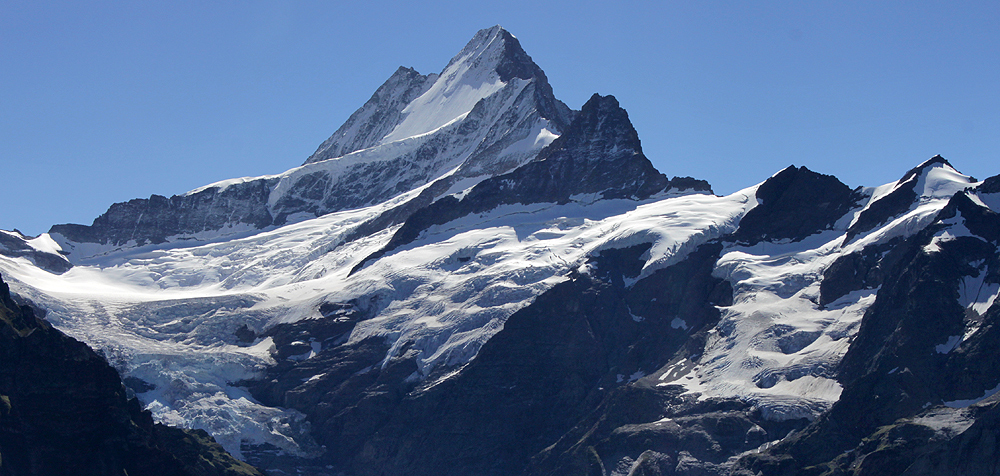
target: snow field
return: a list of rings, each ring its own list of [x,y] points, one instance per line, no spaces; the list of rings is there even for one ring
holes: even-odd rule
[[[259,332],[277,323],[316,317],[323,302],[377,302],[373,318],[359,324],[349,339],[353,342],[377,335],[391,345],[386,361],[408,342],[417,350],[421,379],[439,366],[458,367],[472,359],[484,342],[501,329],[505,319],[584,263],[588,255],[603,249],[653,242],[646,273],[680,259],[699,244],[732,231],[747,207],[747,196],[665,195],[642,202],[615,200],[588,203],[511,205],[432,228],[417,241],[348,276],[355,264],[387,243],[395,229],[346,243],[342,237],[390,204],[331,214],[234,240],[202,243],[185,241],[121,250],[92,257],[90,265],[79,265],[60,276],[33,267],[26,259],[0,258],[0,269],[15,291],[49,310],[49,320],[61,329],[104,352],[125,377],[136,377],[156,387],[137,395],[160,421],[206,429],[230,451],[239,454],[240,443],[269,443],[297,455],[311,451],[297,412],[261,406],[233,383],[253,377],[270,361],[266,340],[250,348],[233,345],[235,331],[244,324]]]
[[[696,366],[687,361],[660,372],[658,385],[680,385],[703,398],[716,396],[741,398],[756,405],[764,414],[773,419],[814,418],[839,399],[842,388],[833,378],[833,370],[845,354],[865,312],[876,298],[877,289],[866,289],[853,292],[824,307],[819,306],[819,289],[824,270],[839,257],[861,250],[866,246],[913,235],[931,223],[950,198],[970,186],[970,179],[946,165],[935,165],[903,184],[892,183],[867,191],[871,197],[863,206],[849,213],[829,230],[793,243],[761,243],[752,247],[728,246],[719,260],[715,274],[729,281],[734,289],[734,305],[723,309],[720,324],[711,332],[704,354],[698,357]],[[844,244],[844,234],[860,213],[878,199],[903,186],[912,186],[919,197],[909,211]],[[981,284],[982,277],[968,277],[963,285],[963,306],[978,312],[993,304],[998,286]],[[956,221],[941,237],[968,233],[963,224]],[[958,344],[959,338],[938,346],[937,352],[948,352]]]

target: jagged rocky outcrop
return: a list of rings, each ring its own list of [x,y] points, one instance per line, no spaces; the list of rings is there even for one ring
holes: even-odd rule
[[[62,255],[37,249],[28,243],[30,239],[16,230],[12,232],[0,231],[0,255],[15,258],[24,257],[31,261],[35,266],[53,273],[60,274],[65,272],[72,268],[72,264]]]
[[[409,354],[380,366],[381,343],[369,340],[348,346],[332,346],[309,361],[281,363],[253,387],[258,398],[297,408],[312,418],[316,437],[329,449],[329,462],[351,474],[523,474],[531,458],[544,451],[544,465],[576,465],[580,456],[574,447],[557,451],[545,448],[565,440],[573,444],[588,427],[579,421],[610,413],[622,427],[621,403],[608,403],[637,392],[628,385],[646,372],[660,368],[677,356],[699,351],[697,342],[719,317],[715,305],[726,305],[732,294],[726,283],[710,275],[721,244],[705,245],[684,261],[629,285],[640,273],[649,244],[629,248],[605,250],[592,258],[588,274],[576,274],[506,320],[503,330],[486,343],[475,359],[451,377],[445,368],[422,383],[404,378],[416,371]],[[353,305],[331,305],[339,322],[349,325],[357,311]],[[622,428],[605,425],[587,438],[598,439],[620,434]],[[296,331],[286,328],[277,335],[314,336],[307,320]],[[739,449],[756,446],[756,440],[727,449],[713,458],[719,463]],[[667,405],[679,391],[656,392],[648,398]],[[610,462],[623,456],[616,448],[601,455]],[[701,434],[704,421],[692,422],[690,431]],[[342,329],[327,333],[334,341]],[[665,450],[674,459],[678,452]],[[326,372],[308,380],[320,370]]]
[[[541,151],[536,159],[508,173],[483,180],[460,198],[452,196],[445,197],[411,215],[384,248],[358,265],[355,270],[393,250],[412,241],[430,226],[442,224],[473,213],[481,213],[507,204],[568,203],[573,196],[594,194],[596,199],[611,199],[616,198],[645,199],[656,193],[674,189],[691,193],[712,193],[707,182],[686,177],[670,179],[657,171],[643,154],[638,136],[625,111],[614,97],[594,94],[581,109],[565,134]]]
[[[930,226],[894,247],[888,259],[849,258],[861,269],[883,267],[877,274],[881,288],[874,304],[867,310],[856,337],[836,372],[845,389],[838,402],[820,420],[766,452],[742,459],[737,469],[738,474],[788,475],[795,474],[876,474],[880,475],[927,474],[997,474],[999,453],[994,443],[1000,433],[988,423],[996,419],[1000,369],[995,353],[1000,343],[1000,308],[994,301],[1000,282],[1000,216],[975,197],[977,190],[955,193]]]
[[[825,306],[836,301],[851,292],[867,289],[876,289],[880,287],[897,262],[905,253],[905,247],[899,245],[902,240],[897,239],[866,246],[862,250],[840,256],[828,267],[823,271],[823,278],[820,284],[820,305]]]
[[[255,469],[231,457],[206,432],[175,429],[154,423],[149,412],[142,409],[137,399],[128,397],[118,373],[100,356],[84,344],[67,336],[36,316],[31,308],[14,304],[7,285],[0,279],[0,375],[0,474],[5,476],[85,474],[90,475],[260,475]]]
[[[756,188],[755,197],[759,204],[744,216],[732,239],[750,245],[766,240],[789,240],[798,241],[810,235],[833,227],[834,223],[845,215],[862,197],[859,190],[852,190],[835,177],[816,173],[806,168],[790,166],[764,182]]]
[[[229,227],[258,229],[273,224],[273,219],[266,206],[271,189],[277,181],[273,179],[264,179],[208,188],[188,194],[166,197],[154,194],[147,199],[135,199],[113,205],[89,226],[70,224],[54,225],[48,232],[71,242],[100,244],[118,246],[154,244],[165,243],[168,238],[180,235],[192,236],[204,232],[215,232]]]
[[[380,228],[400,223],[416,210],[432,202],[458,183],[474,182],[508,171],[534,158],[540,150],[569,126],[575,113],[555,97],[545,75],[510,33],[498,26],[480,31],[440,74],[422,75],[411,69],[400,68],[301,166],[279,175],[226,181],[170,198],[156,195],[115,204],[91,225],[56,225],[49,231],[72,251],[74,243],[96,243],[115,247],[140,245],[257,230],[308,217],[377,204],[427,185],[434,185],[394,206],[365,229]]]

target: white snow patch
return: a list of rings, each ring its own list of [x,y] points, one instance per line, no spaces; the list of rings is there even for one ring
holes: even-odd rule
[[[995,387],[985,391],[983,396],[975,399],[963,400],[957,400],[942,403],[946,406],[952,408],[965,408],[983,401],[1000,392],[1000,383]]]
[[[961,343],[962,339],[962,335],[955,335],[953,336],[949,336],[946,342],[935,346],[935,352],[942,354],[948,354],[953,350]]]
[[[967,430],[975,421],[975,417],[964,410],[957,410],[954,408],[936,408],[912,419],[913,423],[919,424],[933,429],[937,435],[946,438],[951,438]]]
[[[635,322],[642,322],[646,319],[641,316],[635,315],[629,308],[629,313],[631,317],[631,319]]]
[[[304,379],[305,382],[308,382],[317,381],[327,375],[327,373],[319,373],[321,374],[314,375],[308,378],[309,379]]]
[[[61,254],[62,249],[60,245],[54,241],[48,233],[44,233],[33,239],[26,240],[26,243],[37,251],[54,254]]]
[[[492,66],[503,53],[503,40],[495,35],[486,42],[475,45],[472,49],[465,51],[446,68],[428,90],[405,107],[402,112],[406,117],[382,140],[383,144],[426,133],[467,115],[479,101],[493,94],[505,85],[500,79],[498,74]],[[489,66],[476,68],[480,64]]]
[[[994,303],[1000,292],[1000,283],[993,283],[985,282],[986,269],[981,269],[977,276],[965,276],[959,286],[959,304],[964,308],[974,311],[978,316],[982,316]]]
[[[949,199],[954,195],[969,187],[973,184],[969,176],[962,174],[950,166],[942,164],[937,164],[924,171],[919,177],[914,189],[915,191],[922,200],[941,199]]]
[[[534,150],[539,150],[547,146],[560,135],[550,130],[551,126],[547,120],[539,118],[534,125],[532,131],[525,138],[510,145],[501,152],[501,156],[521,154]]]
[[[941,231],[933,236],[931,242],[923,247],[923,251],[928,254],[939,253],[941,250],[940,244],[943,243],[955,240],[956,236],[947,231]]]

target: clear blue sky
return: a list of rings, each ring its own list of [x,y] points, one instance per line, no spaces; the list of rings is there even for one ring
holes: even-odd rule
[[[140,2],[1,0],[0,11],[0,228],[37,234],[56,223],[89,223],[112,203],[154,194],[173,195],[225,178],[278,173],[302,163],[401,64],[425,73],[438,72],[478,29],[500,24],[512,32],[546,73],[558,98],[578,109],[592,93],[613,94],[628,111],[652,163],[668,176],[688,175],[708,180],[718,193],[729,193],[761,181],[791,163],[836,176],[849,185],[877,185],[897,179],[908,169],[939,153],[964,172],[982,178],[1000,173],[1000,2],[631,2],[627,8],[611,2],[435,2],[431,7],[413,2],[344,2],[200,1]]]

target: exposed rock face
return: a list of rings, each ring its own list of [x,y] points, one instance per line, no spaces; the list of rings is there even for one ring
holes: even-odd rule
[[[853,191],[834,177],[813,172],[806,168],[790,166],[767,180],[758,187],[756,195],[759,205],[753,209],[741,220],[739,228],[734,235],[735,240],[751,245],[767,240],[777,240],[786,239],[798,241],[812,234],[831,228],[837,220],[844,216],[862,197],[858,191]]]
[[[820,284],[820,304],[824,306],[831,303],[853,291],[878,288],[899,259],[903,257],[905,247],[899,246],[901,240],[894,240],[887,243],[868,246],[859,252],[841,256],[826,269],[823,274],[823,279]]]
[[[599,475],[613,474],[686,475],[690,474],[713,475],[728,474],[730,458],[780,438],[803,425],[801,421],[788,420],[779,422],[766,419],[752,406],[734,399],[708,399],[700,402],[696,397],[682,395],[683,391],[679,386],[657,387],[648,381],[615,389],[600,406],[557,443],[533,458],[527,475]]]
[[[877,274],[882,287],[874,304],[869,308],[856,337],[838,369],[838,377],[845,387],[840,399],[827,414],[803,431],[762,454],[745,458],[739,465],[737,474],[838,474],[851,468],[859,474],[899,475],[906,474],[997,474],[997,430],[986,423],[996,418],[1000,364],[994,356],[1000,342],[1000,309],[989,295],[1000,282],[1000,256],[996,250],[1000,237],[1000,215],[970,198],[969,191],[955,194],[931,226],[899,245],[882,260],[849,259],[875,267],[884,266]],[[969,234],[953,231],[961,226]]]
[[[674,188],[692,193],[712,193],[707,182],[686,177],[670,179],[657,171],[643,154],[638,136],[625,111],[613,96],[602,96],[595,94],[583,107],[565,134],[540,152],[537,159],[510,172],[481,181],[460,199],[449,196],[415,212],[407,219],[385,248],[360,264],[356,269],[394,249],[412,241],[424,230],[431,226],[443,224],[469,214],[484,212],[505,204],[566,203],[575,195],[598,194],[602,199],[617,198],[645,199],[656,193]]]
[[[710,275],[721,245],[706,245],[684,261],[628,286],[627,281],[638,276],[650,245],[606,250],[592,260],[589,274],[576,274],[506,320],[503,330],[487,342],[474,360],[450,378],[445,368],[421,384],[404,378],[416,370],[407,354],[380,367],[380,343],[367,341],[350,346],[333,346],[308,361],[278,365],[254,387],[257,397],[297,408],[313,418],[315,435],[330,451],[329,462],[353,474],[522,474],[533,456],[546,450],[531,474],[584,474],[563,471],[586,462],[588,453],[572,445],[583,436],[592,446],[607,438],[618,439],[631,423],[653,424],[671,402],[692,401],[677,397],[678,390],[657,391],[647,384],[640,391],[627,384],[681,356],[699,351],[698,342],[719,317],[715,305],[726,305],[732,293],[727,284]],[[717,465],[736,452],[761,444],[767,431],[744,443],[743,436],[755,426],[745,406],[740,417],[741,441],[707,457],[694,449],[702,440],[682,446]],[[643,438],[634,445],[622,443],[599,453],[611,465],[626,454],[642,453]],[[277,335],[306,336],[321,335],[320,321],[303,321],[298,330],[280,330]],[[702,434],[701,425],[727,425],[729,416],[698,417],[689,424],[689,432]],[[344,327],[357,317],[354,305],[330,306]],[[648,411],[626,411],[626,399],[642,393]],[[595,418],[617,422],[588,432]],[[663,458],[678,458],[678,449],[664,449]],[[324,333],[333,341],[346,327]],[[306,350],[280,350],[278,356]],[[692,468],[705,465],[691,457]],[[555,473],[540,468],[558,467]]]
[[[1000,193],[1000,175],[996,175],[988,178],[979,186],[977,190],[981,193],[986,193],[991,194]]]
[[[422,75],[409,68],[400,68],[302,166],[278,175],[224,182],[170,198],[156,196],[115,204],[91,225],[55,225],[49,232],[60,236],[69,249],[74,242],[119,246],[157,244],[172,239],[197,239],[199,233],[252,231],[312,216],[377,204],[432,183],[432,187],[393,208],[367,228],[392,226],[448,191],[451,186],[462,181],[476,181],[511,170],[532,159],[570,124],[575,113],[555,98],[545,76],[510,33],[499,27],[481,30],[440,74]]]
[[[65,335],[35,316],[29,307],[16,305],[10,297],[7,285],[0,280],[0,385],[0,475],[63,475],[68,474],[117,475],[259,475],[255,469],[232,458],[203,431],[185,431],[156,424],[135,398],[128,398],[118,374],[106,361],[84,344]]]
[[[6,256],[14,258],[21,257],[25,257],[40,268],[55,273],[60,274],[65,272],[72,268],[72,264],[63,256],[48,252],[40,251],[29,245],[25,236],[16,231],[12,232],[8,232],[0,231],[0,255]]]
[[[400,66],[397,70],[373,95],[363,106],[352,114],[349,119],[306,160],[306,164],[344,156],[350,153],[377,145],[400,122],[403,109],[412,101],[427,91],[438,75],[422,75],[413,69]]]
[[[68,224],[53,226],[48,233],[61,235],[70,241],[121,246],[133,243],[137,245],[164,243],[168,237],[178,235],[194,235],[205,231],[213,232],[226,227],[247,226],[253,228],[262,228],[272,224],[273,219],[267,208],[268,195],[277,180],[267,179],[233,184],[225,187],[211,187],[194,193],[167,198],[163,196],[153,195],[148,199],[136,199],[112,205],[107,212],[96,218],[91,226]]]

